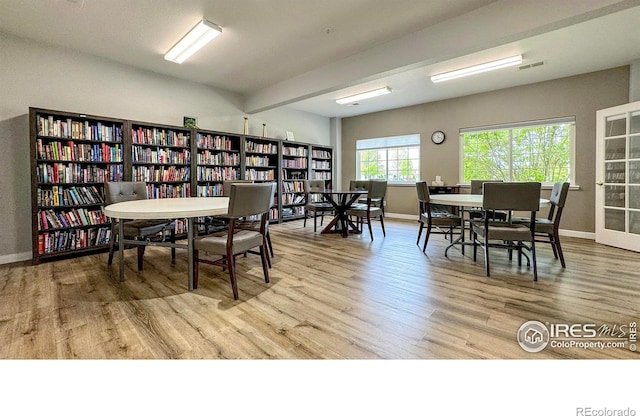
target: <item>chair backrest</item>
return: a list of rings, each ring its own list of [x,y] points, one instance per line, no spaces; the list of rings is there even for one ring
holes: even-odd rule
[[[492,182],[483,184],[483,209],[492,210],[535,211],[539,211],[541,183],[537,182]]]
[[[387,185],[387,181],[383,180],[370,180],[368,184],[368,193],[367,197],[371,199],[383,199],[386,195]]]
[[[235,183],[231,186],[228,213],[228,217],[233,218],[240,218],[263,214],[270,211],[275,191],[276,184],[272,181],[267,183]]]
[[[369,180],[351,180],[350,183],[349,190],[363,190],[368,191]]]
[[[416,183],[416,188],[417,192],[418,200],[421,203],[429,202],[430,200],[430,196],[428,186],[426,182],[425,181],[421,181]]]
[[[567,182],[558,182],[554,184],[550,196],[550,202],[555,205],[559,207],[564,207],[568,193],[569,187],[571,185]]]
[[[147,192],[146,183],[144,182],[120,181],[122,182],[105,182],[105,200],[106,204],[111,204],[121,202],[136,200],[142,200],[147,199]]]
[[[229,180],[227,181],[223,181],[223,196],[230,196],[231,186],[232,184],[237,183],[253,183],[253,180]]]
[[[325,190],[325,181],[321,179],[319,180],[304,180],[304,192],[310,194],[324,192]]]
[[[503,182],[503,180],[471,180],[470,183],[470,194],[474,194],[479,195],[483,194],[483,184],[488,183]]]

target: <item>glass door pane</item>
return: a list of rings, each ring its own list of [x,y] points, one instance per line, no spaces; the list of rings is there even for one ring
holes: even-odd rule
[[[605,137],[620,136],[626,134],[626,114],[622,114],[618,115],[611,116],[606,118],[606,124]]]
[[[625,186],[617,186],[605,185],[605,206],[610,207],[614,207],[625,208]]]
[[[630,124],[630,134],[639,133],[640,133],[640,111],[636,111],[631,113],[630,118],[631,119]]]
[[[625,213],[623,210],[605,209],[605,213],[604,224],[605,229],[624,232],[625,230]]]

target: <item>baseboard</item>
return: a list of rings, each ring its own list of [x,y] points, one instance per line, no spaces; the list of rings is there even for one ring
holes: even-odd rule
[[[7,264],[12,263],[19,262],[32,259],[32,253],[30,252],[22,252],[24,253],[19,253],[8,255],[6,255],[0,256],[0,264]]]
[[[595,233],[577,231],[573,230],[565,230],[561,229],[559,232],[561,236],[580,238],[586,239],[595,240]],[[385,217],[405,220],[416,221],[418,220],[417,215],[408,214],[390,213],[385,213]]]

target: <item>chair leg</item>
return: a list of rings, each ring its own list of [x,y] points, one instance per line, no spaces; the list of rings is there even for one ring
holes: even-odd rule
[[[383,216],[381,216],[379,217],[383,233],[383,237],[386,237],[386,233],[384,223]]]
[[[267,229],[266,236],[267,245],[268,247],[270,256],[273,258],[274,257],[274,253],[272,244],[269,231]]]
[[[108,265],[112,265],[114,252],[115,238],[116,240],[117,231],[115,223],[111,225],[111,233],[109,245]]]
[[[314,233],[317,232],[317,212],[314,212]]]
[[[547,238],[548,238],[551,245],[555,260],[559,258],[555,240],[555,238],[554,234],[547,234]]]
[[[268,256],[266,252],[266,248],[262,245],[260,248],[260,253],[262,262],[262,266],[265,280],[266,283],[269,283],[269,275],[268,268],[271,266],[267,266],[268,258]]]
[[[473,261],[476,262],[477,260],[477,235],[471,231],[471,238],[473,242]]]
[[[425,239],[422,251],[425,252],[430,235],[431,229],[431,224],[428,224],[426,228]]]
[[[486,276],[489,277],[490,275],[490,270],[489,251],[488,242],[485,237],[485,239],[483,245],[485,260]]]
[[[535,281],[537,281],[538,280],[537,275],[537,263],[535,247],[535,242],[532,238],[531,246],[531,250],[533,266],[534,280]]]
[[[232,253],[228,251],[226,258],[227,266],[229,273],[233,296],[234,300],[239,300],[238,290],[235,272],[235,257]]]
[[[267,253],[266,257],[268,268],[271,268],[272,266],[271,262],[271,258],[269,254],[268,253],[268,248],[267,235],[263,236],[263,243],[262,247],[265,247],[265,252]],[[260,254],[262,258],[262,253],[260,253]]]
[[[305,210],[304,220],[303,223],[303,227],[306,227],[307,218],[308,214],[308,212],[309,211]]]
[[[419,247],[420,238],[424,227],[424,223],[420,221],[420,226],[416,243]]]
[[[373,235],[371,221],[371,219],[368,214],[367,217],[367,223],[370,235],[371,241],[373,241],[374,240]]]
[[[554,237],[554,245],[557,249],[559,260],[560,258],[562,268],[566,268],[565,261],[559,237],[560,236],[556,233]]]

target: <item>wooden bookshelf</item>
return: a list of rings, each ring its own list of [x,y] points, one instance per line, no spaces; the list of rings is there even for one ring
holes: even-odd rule
[[[294,219],[304,218],[306,201],[304,190],[304,180],[309,179],[309,145],[300,143],[283,141],[282,144],[281,172],[282,170],[281,193],[281,217],[283,221]]]
[[[276,222],[303,217],[305,206],[303,184],[304,179],[322,178],[332,188],[333,151],[330,147],[263,137],[220,132],[53,110],[30,108],[31,181],[32,211],[32,247],[34,263],[70,255],[89,254],[108,248],[111,222],[101,213],[104,203],[104,183],[111,181],[142,181],[146,183],[148,198],[162,198],[221,195],[223,180],[248,179],[258,182],[277,182],[277,189],[271,209],[270,222]],[[176,230],[178,236],[186,232],[186,221],[178,220]]]
[[[106,248],[110,237],[110,221],[101,213],[104,202],[104,182],[122,180],[124,175],[124,120],[34,108],[29,108],[31,156],[32,239],[33,263],[79,252],[93,252]]]

